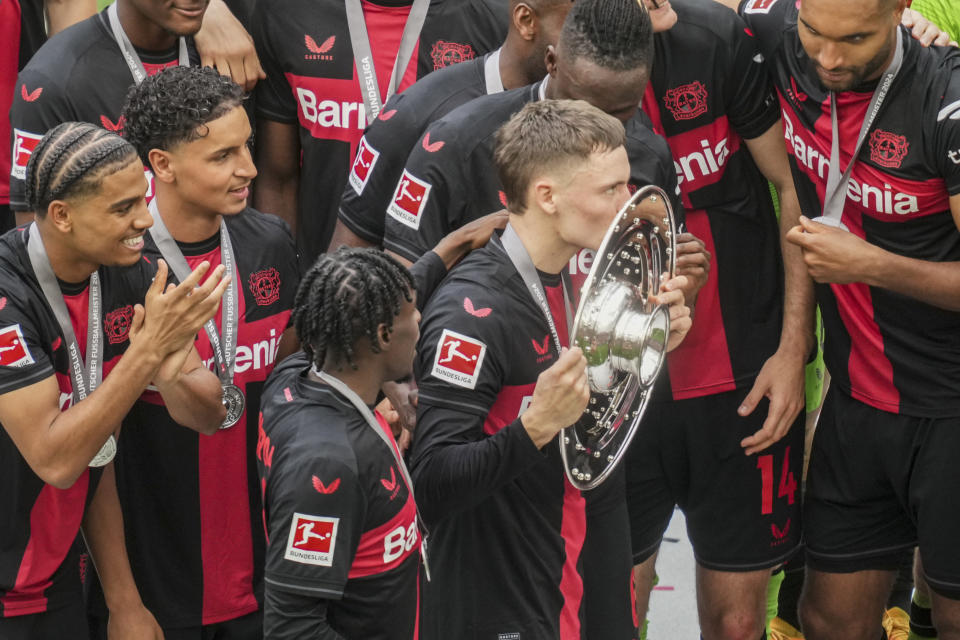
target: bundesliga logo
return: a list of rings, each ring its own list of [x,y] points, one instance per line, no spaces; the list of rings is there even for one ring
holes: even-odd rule
[[[0,366],[17,367],[21,367],[29,365],[35,362],[27,347],[19,324],[15,324],[0,330]]]
[[[370,146],[365,137],[362,137],[358,147],[356,155],[348,180],[351,186],[358,195],[361,195],[366,185],[373,170],[375,164],[380,154],[377,150]]]
[[[30,156],[40,140],[42,136],[14,128],[14,140],[12,156],[12,169],[11,173],[13,178],[21,180],[25,180],[26,169]]]
[[[396,220],[413,229],[418,229],[420,224],[420,216],[427,202],[431,188],[430,184],[417,178],[405,170],[394,193],[392,201],[387,209],[387,213]]]
[[[436,352],[432,373],[436,377],[465,388],[474,389],[481,369],[487,345],[477,340],[450,330],[446,329],[442,333]]]
[[[331,518],[294,513],[291,524],[284,558],[295,562],[320,566],[332,566],[339,518]]]

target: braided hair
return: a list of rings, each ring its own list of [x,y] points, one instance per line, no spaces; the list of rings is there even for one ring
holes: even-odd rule
[[[305,351],[318,368],[322,368],[327,360],[347,363],[354,369],[358,369],[354,358],[357,341],[363,337],[368,339],[373,353],[380,353],[380,345],[377,332],[379,324],[385,324],[388,331],[392,331],[393,320],[400,312],[403,301],[412,302],[413,279],[409,272],[397,261],[379,250],[342,247],[334,253],[322,255],[302,279],[296,295],[292,317],[293,323]]]
[[[623,71],[652,66],[653,54],[653,29],[648,13],[638,0],[577,0],[568,14],[558,40],[565,51],[578,58],[585,58],[602,67],[616,71]]]
[[[65,122],[53,128],[40,140],[30,156],[26,170],[25,199],[31,210],[39,217],[44,217],[51,202],[64,199],[85,197],[98,189],[103,178],[126,166],[137,159],[136,151],[132,145],[115,134],[89,123]]]
[[[135,146],[144,164],[149,166],[148,156],[151,149],[168,150],[179,143],[197,140],[207,135],[206,124],[223,116],[244,102],[242,88],[226,76],[221,76],[214,68],[178,66],[165,69],[129,89],[123,110],[124,124],[123,136]]]

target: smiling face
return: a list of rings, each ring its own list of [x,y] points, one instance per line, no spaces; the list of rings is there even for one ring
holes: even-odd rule
[[[246,208],[251,181],[257,174],[247,144],[251,134],[251,128],[245,111],[240,105],[218,118],[198,127],[201,138],[177,144],[167,151],[159,151],[165,156],[166,165],[179,198],[201,212],[211,215],[230,215],[239,213]]]
[[[879,77],[893,56],[896,43],[896,33],[905,4],[903,0],[897,2],[889,0],[804,0],[800,6],[798,21],[798,34],[811,63],[823,86],[832,91],[845,91]]]
[[[200,29],[209,0],[128,0],[131,6],[146,19],[160,27],[167,32],[176,36],[186,36],[195,35]]]

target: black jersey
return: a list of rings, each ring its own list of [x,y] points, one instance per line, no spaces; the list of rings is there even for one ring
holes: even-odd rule
[[[446,639],[454,629],[458,638],[578,638],[589,629],[591,637],[630,637],[629,547],[622,479],[616,476],[590,492],[581,493],[566,479],[556,438],[538,451],[518,418],[530,404],[538,375],[558,358],[547,322],[497,238],[484,248],[473,252],[453,270],[428,303],[423,316],[415,366],[419,390],[418,421],[411,462],[418,503],[431,535],[428,539],[432,581],[424,585],[421,638]],[[540,274],[562,344],[569,343],[559,275]],[[617,603],[602,622],[585,611],[591,602]],[[595,545],[602,546],[602,557],[594,558]]]
[[[257,114],[267,120],[298,125],[302,153],[297,234],[297,244],[306,260],[311,261],[327,248],[336,222],[339,199],[344,190],[361,135],[367,125],[365,104],[361,94],[343,1],[284,0],[256,3],[253,38],[268,78],[258,84]],[[464,4],[450,0],[432,0],[419,39],[400,85],[401,91],[430,72],[456,62],[472,59],[497,48],[506,34],[507,6],[502,0],[481,0]],[[410,5],[382,4],[362,0],[381,96],[385,94]]]
[[[0,500],[0,617],[34,614],[76,603],[81,599],[79,532],[84,511],[92,498],[102,470],[88,467],[69,489],[58,489],[45,483],[33,472],[5,429],[0,431],[0,486],[5,487]],[[59,387],[61,411],[72,406],[71,372],[67,346],[59,326],[36,280],[26,249],[29,228],[17,228],[0,237],[0,393],[11,392],[55,375]],[[106,378],[129,344],[128,337],[134,305],[142,302],[155,268],[143,260],[128,268],[101,267],[98,271],[100,277],[103,315],[103,374]],[[60,284],[75,333],[85,358],[88,320],[88,285]]]
[[[57,125],[69,121],[89,122],[118,133],[122,130],[121,114],[128,90],[134,80],[118,45],[112,35],[105,12],[93,16],[59,33],[44,44],[19,75],[10,114],[13,131],[13,143],[10,194],[11,207],[18,212],[28,209],[24,197],[24,181],[27,162],[33,149],[45,133]],[[151,75],[166,67],[177,65],[177,47],[165,52],[137,51],[147,73]],[[191,63],[200,61],[190,44]]]
[[[680,20],[671,30],[655,34],[654,68],[641,106],[654,122],[654,131],[664,136],[671,147],[685,211],[687,229],[703,242],[711,255],[710,277],[697,296],[696,321],[682,344],[667,357],[668,376],[661,376],[662,383],[668,383],[674,399],[695,397],[750,386],[766,359],[777,350],[782,320],[783,277],[778,225],[767,181],[757,168],[743,141],[764,134],[780,117],[772,86],[754,42],[741,18],[717,3],[692,0],[677,0],[672,4]]]
[[[960,52],[952,48],[924,47],[903,31],[903,64],[864,142],[847,185],[847,197],[842,219],[851,232],[890,252],[924,261],[960,261],[960,237],[947,198],[960,192]],[[960,314],[935,307],[885,289],[856,283],[817,285],[817,296],[825,326],[825,359],[835,385],[858,400],[886,411],[922,417],[960,416]],[[785,136],[801,207],[809,215],[820,215],[830,159],[832,138],[829,94],[822,87],[798,38],[797,27],[798,6],[787,0],[750,0],[740,9],[753,32],[772,73],[780,101]],[[850,161],[872,92],[847,91],[837,95],[841,164],[844,169]]]
[[[489,55],[446,68],[430,74],[405,91],[392,97],[377,120],[373,122],[361,138],[340,205],[339,218],[351,231],[368,241],[379,245],[383,242],[385,213],[410,152],[430,124],[461,105],[481,96],[502,92],[503,88],[499,72],[499,54]]]
[[[286,224],[278,218],[249,209],[225,218],[235,254],[235,279],[240,288],[234,382],[246,396],[245,413],[237,424],[207,437],[173,422],[158,392],[148,389],[124,419],[116,465],[118,490],[124,514],[127,549],[133,573],[144,602],[164,628],[194,627],[236,618],[258,609],[262,600],[264,544],[255,457],[260,399],[265,379],[272,370],[282,334],[287,327],[299,278],[295,249]],[[219,232],[204,243],[178,243],[191,269],[206,259],[213,269],[221,263]],[[195,345],[206,367],[215,368],[212,348],[205,331],[200,331]],[[155,264],[161,256],[149,234],[143,255]],[[220,330],[221,316],[218,310],[214,317]]]
[[[310,363],[302,352],[279,365],[265,388],[257,453],[263,492],[264,516],[269,541],[266,565],[267,588],[282,602],[284,596],[311,598],[309,610],[316,615],[316,603],[321,601],[326,616],[306,615],[303,609],[290,616],[267,602],[264,627],[269,638],[327,637],[331,629],[344,638],[409,640],[416,637],[420,545],[414,500],[394,457],[400,455],[386,421],[377,413],[376,417],[394,452],[350,402],[331,387],[309,377]]]
[[[505,208],[506,201],[493,159],[496,131],[527,103],[542,98],[542,82],[490,96],[481,97],[454,110],[430,126],[411,153],[401,176],[395,185],[387,210],[384,247],[412,261],[437,244],[446,234],[475,219]],[[669,148],[663,139],[652,132],[644,115],[639,113],[626,124],[626,148],[631,167],[630,189],[649,184],[661,185],[669,195],[678,194],[677,181]],[[586,275],[592,260],[592,252],[583,251],[571,263],[571,273]],[[679,197],[674,197],[674,208],[679,210]]]

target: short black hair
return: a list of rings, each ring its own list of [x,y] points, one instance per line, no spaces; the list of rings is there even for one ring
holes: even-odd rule
[[[178,66],[167,68],[130,88],[123,110],[124,127],[122,135],[134,145],[143,163],[149,166],[148,156],[151,149],[167,150],[180,143],[196,140],[206,135],[203,125],[221,117],[244,102],[243,90],[228,77],[220,75],[214,68]]]
[[[65,122],[48,131],[38,143],[30,156],[26,170],[25,189],[25,201],[37,217],[44,217],[51,202],[57,200],[84,197],[99,188],[102,179],[136,160],[137,156],[134,146],[115,134],[89,123],[81,122]]]
[[[558,41],[565,54],[589,60],[602,67],[617,71],[622,71],[651,66],[654,52],[652,24],[648,13],[638,0],[576,0],[565,21]]]
[[[380,350],[377,330],[380,323],[392,330],[393,320],[400,312],[403,301],[412,302],[414,282],[408,270],[393,258],[379,250],[342,247],[334,253],[322,255],[302,279],[295,298],[292,321],[303,348],[317,368],[322,368],[328,358],[337,363],[349,364],[353,369],[357,368],[354,356],[358,340],[365,336],[369,341],[371,350],[377,354]]]

